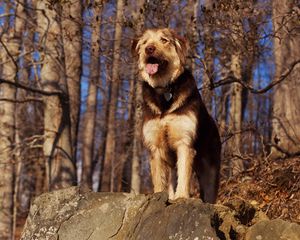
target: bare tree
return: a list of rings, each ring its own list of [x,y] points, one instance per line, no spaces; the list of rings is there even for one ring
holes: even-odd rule
[[[49,188],[57,188],[69,186],[74,184],[76,180],[76,175],[75,166],[73,160],[73,155],[71,138],[69,98],[65,72],[64,54],[62,34],[59,11],[60,5],[57,3],[52,5],[46,0],[37,1],[37,8],[44,10],[37,12],[37,17],[38,29],[40,36],[40,43],[43,50],[41,57],[43,64],[41,70],[41,83],[44,91],[53,92],[59,92],[60,95],[44,96],[44,143],[43,148],[46,161],[46,168]]]
[[[62,3],[62,28],[63,44],[65,60],[65,72],[66,76],[67,86],[69,97],[70,112],[70,116],[71,124],[70,122],[71,137],[72,151],[73,149],[72,158],[75,163],[76,162],[77,144],[77,140],[79,120],[81,95],[80,94],[81,86],[80,84],[81,72],[82,32],[82,2],[77,0],[69,0]]]
[[[136,85],[135,92],[134,104],[135,108],[134,119],[133,143],[132,165],[131,174],[131,191],[137,194],[140,193],[141,184],[140,165],[142,149],[141,143],[142,137],[142,114],[143,116],[142,107],[143,102],[142,95],[142,83],[138,75],[134,75],[135,87]],[[141,35],[144,28],[144,23],[145,19],[144,12],[144,5],[145,1],[139,1],[137,5],[137,13],[135,17],[136,22],[136,26],[135,31],[138,36]]]
[[[13,193],[14,191],[13,206],[13,224],[12,235],[14,240],[16,232],[17,219],[18,209],[18,199],[20,182],[21,172],[22,167],[24,163],[24,158],[21,154],[21,131],[22,121],[19,113],[22,112],[22,108],[26,108],[26,105],[19,105],[15,104],[15,144],[16,148],[14,152],[15,161],[14,178],[14,188]],[[26,12],[24,6],[25,2],[24,0],[20,0],[16,6],[15,31],[15,38],[18,45],[14,46],[18,48],[18,54],[19,54],[18,58],[20,58],[21,48],[23,41],[23,33],[25,32],[26,20],[25,22],[26,16]],[[15,98],[21,97],[26,95],[26,92],[18,90],[16,93]],[[16,69],[20,73],[22,73],[22,78],[18,77],[18,81],[24,81],[23,77],[26,78],[26,72],[23,70],[22,72]],[[25,58],[23,64],[25,67]]]
[[[101,37],[100,35],[101,15],[103,7],[103,1],[93,2],[93,16],[91,26],[92,35],[91,36],[91,48],[90,55],[91,53],[90,68],[90,77],[86,107],[86,110],[84,114],[83,137],[82,155],[82,175],[81,184],[90,188],[92,188],[92,182],[94,151],[95,137],[96,123],[97,107],[98,85],[100,74],[100,41]]]
[[[14,86],[7,84],[1,84],[0,87],[0,163],[1,167],[0,182],[0,239],[12,239],[13,235],[13,204],[14,182],[14,163],[15,127],[15,109],[16,89]],[[9,30],[2,34],[0,41],[0,53],[2,65],[1,74],[4,79],[11,82],[16,82],[18,69],[17,59],[19,55],[21,36],[20,37],[23,25],[16,19],[14,23],[14,28]],[[11,9],[7,3],[6,8],[7,12]],[[18,3],[17,9],[20,11],[20,7]],[[4,27],[8,27],[8,23],[7,25]]]
[[[275,36],[274,41],[274,52],[276,68],[275,78],[279,78],[291,64],[298,62],[298,63],[285,79],[278,85],[274,88],[273,107],[273,142],[275,147],[274,152],[275,156],[280,156],[284,152],[288,152],[292,153],[300,150],[300,106],[299,108],[300,96],[299,94],[300,90],[300,53],[299,44],[300,40],[299,19],[299,8],[296,4],[296,2],[285,0],[283,1],[273,0],[273,27]]]
[[[104,158],[104,167],[101,171],[106,174],[104,177],[102,173],[103,179],[101,189],[103,191],[113,191],[114,187],[114,180],[115,176],[114,172],[115,168],[116,152],[115,154],[116,146],[116,118],[118,98],[119,84],[120,81],[119,76],[119,70],[121,51],[121,40],[122,32],[123,12],[124,0],[117,0],[117,10],[115,23],[114,46],[113,60],[112,69],[112,77],[110,89],[109,107],[108,114],[107,130],[106,139]]]
[[[229,113],[229,128],[233,135],[233,136],[229,144],[230,151],[234,154],[239,154],[241,147],[241,140],[242,118],[242,85],[238,83],[233,83],[231,86],[230,102]],[[231,71],[233,76],[240,81],[242,81],[242,55],[241,48],[235,48],[233,44],[238,44],[238,47],[242,45],[241,38],[243,35],[242,20],[240,16],[239,12],[232,9],[231,11],[233,20],[231,28],[232,46],[233,52],[231,56]],[[231,163],[232,174],[235,175],[243,170],[243,161],[239,158],[232,158]]]
[[[198,21],[199,1],[190,0],[188,1],[187,2],[186,16],[187,32],[187,37],[189,41],[189,44],[190,52],[192,56],[190,62],[188,59],[188,64],[190,67],[193,74],[195,74],[196,68],[195,56],[193,55],[197,53],[197,45],[199,42],[199,36],[198,29],[197,27],[199,23]]]
[[[213,81],[214,77],[214,57],[213,53],[214,47],[213,32],[211,27],[210,18],[210,14],[207,13],[211,11],[212,11],[213,0],[206,0],[205,3],[206,10],[204,12],[204,18],[205,16],[203,32],[205,48],[204,49],[204,65],[203,84],[203,88],[202,92],[203,100],[209,112],[211,113],[212,109],[212,104],[213,90],[211,86],[211,82]]]

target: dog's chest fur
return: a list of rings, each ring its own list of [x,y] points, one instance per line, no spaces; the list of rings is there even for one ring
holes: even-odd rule
[[[144,117],[143,132],[144,142],[148,148],[153,150],[160,149],[176,150],[178,146],[184,144],[188,146],[193,146],[197,133],[199,106],[201,99],[196,86],[194,79],[188,71],[185,71],[177,80],[164,90],[151,88],[146,82],[143,87],[144,103]],[[170,99],[167,98],[171,95]]]
[[[152,149],[155,148],[165,148],[166,146],[172,150],[176,149],[182,144],[190,146],[193,144],[195,137],[197,122],[196,118],[193,113],[188,113],[190,114],[184,115],[169,114],[161,118],[154,118],[150,120],[146,121],[143,127],[143,133],[145,144]]]

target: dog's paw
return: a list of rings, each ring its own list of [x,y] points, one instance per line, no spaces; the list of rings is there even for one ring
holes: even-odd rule
[[[171,203],[175,203],[182,202],[188,199],[189,197],[190,196],[182,195],[175,194],[172,199],[171,197],[170,199],[170,197],[169,195],[169,200],[167,200]]]
[[[181,202],[182,202],[186,199],[182,198],[176,198],[178,199],[173,198],[175,199],[169,199],[168,202],[170,204],[175,204]]]

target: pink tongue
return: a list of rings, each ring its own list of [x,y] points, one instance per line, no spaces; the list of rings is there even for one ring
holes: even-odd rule
[[[146,72],[150,75],[154,75],[158,70],[158,68],[159,64],[152,64],[148,63],[146,66]]]

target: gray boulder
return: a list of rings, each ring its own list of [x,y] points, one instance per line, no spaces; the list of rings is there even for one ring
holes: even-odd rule
[[[294,223],[290,223],[286,221],[284,221],[280,219],[277,219],[273,220],[265,220],[258,223],[254,225],[247,230],[246,236],[246,240],[276,240],[274,239],[283,240],[300,240],[300,227],[298,224]]]
[[[243,239],[256,240],[258,236],[262,239],[278,239],[276,238],[264,238],[262,231],[273,227],[274,222],[266,220],[267,218],[249,204],[241,201],[233,202],[225,206],[221,205],[214,205],[202,203],[199,199],[190,199],[170,202],[165,193],[146,195],[135,195],[127,193],[97,193],[89,191],[83,191],[77,187],[73,187],[44,194],[36,198],[32,204],[22,235],[21,240],[103,240],[109,239],[118,240],[136,240],[140,239],[171,240],[188,240]],[[285,222],[280,220],[283,225],[279,226],[295,234],[282,235],[293,238],[281,238],[295,240],[300,231],[298,225]],[[283,232],[280,227],[279,232]]]

